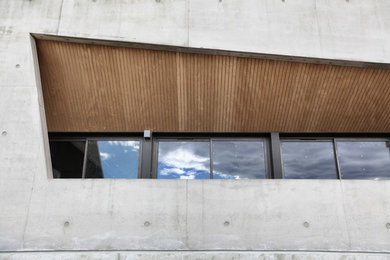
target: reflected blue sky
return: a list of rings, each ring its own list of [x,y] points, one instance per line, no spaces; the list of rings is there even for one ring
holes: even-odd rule
[[[98,141],[98,145],[101,164],[104,178],[138,178],[139,147],[139,141]]]
[[[355,142],[337,141],[337,144],[341,174],[343,179],[368,179],[382,178],[390,179],[390,150],[385,141],[367,142]]]
[[[163,179],[210,179],[210,141],[160,141],[158,155],[158,178]],[[260,141],[213,141],[213,176],[216,179],[265,178],[266,172],[264,150],[264,143]]]
[[[284,174],[286,179],[337,179],[337,172],[333,146],[333,142],[329,141],[283,141],[282,146],[283,166]]]
[[[264,143],[260,141],[213,141],[213,177],[216,179],[246,179],[265,178],[266,172],[264,150]]]
[[[158,178],[163,179],[210,179],[210,146],[209,142],[179,142],[159,141],[158,162]]]

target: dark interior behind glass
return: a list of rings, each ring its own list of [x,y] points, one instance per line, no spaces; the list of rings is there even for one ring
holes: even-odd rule
[[[51,161],[52,161],[53,175],[54,178],[81,178],[82,176],[83,164],[85,148],[85,141],[50,141]]]

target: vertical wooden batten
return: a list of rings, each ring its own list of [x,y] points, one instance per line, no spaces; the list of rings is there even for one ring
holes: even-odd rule
[[[62,42],[45,40],[37,40],[37,44],[48,128],[52,132],[139,132],[145,129],[161,132],[390,132],[390,127],[390,70],[353,67],[217,55],[184,53],[176,51],[168,51]]]

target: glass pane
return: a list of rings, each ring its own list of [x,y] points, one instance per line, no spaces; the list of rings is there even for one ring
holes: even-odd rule
[[[213,178],[218,179],[247,179],[266,178],[266,169],[264,147],[264,143],[261,141],[213,141]]]
[[[82,174],[85,146],[85,141],[50,141],[50,148],[53,173],[53,178],[81,178]]]
[[[158,162],[158,178],[165,179],[210,179],[210,149],[209,142],[179,142],[159,141]]]
[[[282,144],[282,150],[284,174],[286,179],[338,179],[333,146],[333,141],[284,141]]]
[[[139,151],[140,141],[134,141],[122,140],[120,141],[88,141],[87,157],[86,174],[86,178],[138,178]]]
[[[390,179],[390,143],[383,141],[360,142],[348,141],[337,141],[338,154],[342,178],[347,179],[374,179],[378,178],[383,179]]]

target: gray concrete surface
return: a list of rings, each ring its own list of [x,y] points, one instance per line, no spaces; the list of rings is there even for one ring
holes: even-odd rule
[[[293,253],[227,252],[215,255],[216,259],[338,259],[386,259],[388,255],[347,253],[327,254],[312,251],[329,251],[390,252],[390,229],[385,226],[390,220],[390,181],[245,180],[236,181],[114,180],[52,180],[48,169],[47,136],[33,49],[29,33],[37,33],[113,40],[130,41],[264,53],[390,63],[390,2],[386,0],[367,1],[359,0],[287,0],[283,1],[265,0],[218,1],[200,0],[142,0],[105,1],[101,0],[30,0],[0,0],[0,252],[0,259],[71,259],[116,259],[118,254],[110,252],[62,253],[11,253],[15,251],[70,250],[301,250],[309,253]],[[144,251],[139,255],[129,252],[120,255],[121,259],[197,259],[207,259],[217,253],[197,252],[157,253]]]
[[[88,252],[32,252],[4,253],[0,253],[0,260],[28,260],[32,259],[49,260],[130,260],[190,260],[194,259],[199,260],[227,260],[240,260],[244,259],[251,260],[334,260],[386,260],[390,259],[390,256],[386,254],[360,253],[326,252],[271,252],[240,252],[235,251],[227,252],[209,251],[205,252],[195,251],[156,251],[152,252],[136,251],[131,252],[127,251],[110,252],[104,251],[90,251]]]

